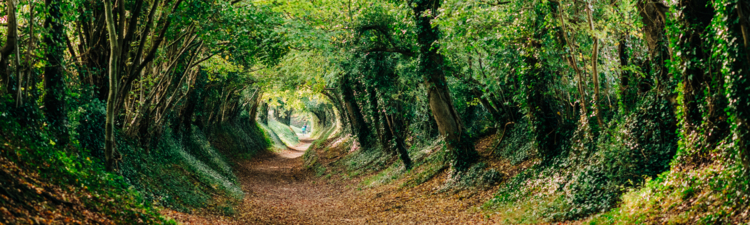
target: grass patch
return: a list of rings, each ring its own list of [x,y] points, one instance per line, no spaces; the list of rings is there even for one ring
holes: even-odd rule
[[[273,120],[268,120],[268,126],[279,138],[285,145],[291,147],[299,145],[299,141],[298,137],[294,131],[288,126],[277,121]]]
[[[288,127],[292,128],[292,129],[296,134],[301,135],[302,133],[302,131],[300,127],[296,127],[296,126],[291,125]]]
[[[392,181],[397,180],[402,177],[405,172],[403,169],[403,164],[399,161],[394,162],[390,166],[376,174],[365,179],[361,181],[360,186],[367,187],[374,187],[391,183]]]
[[[283,150],[287,148],[285,144],[281,140],[278,135],[265,124],[261,123],[258,123],[259,126],[268,140],[272,143],[271,148],[271,149],[275,151],[279,151]]]

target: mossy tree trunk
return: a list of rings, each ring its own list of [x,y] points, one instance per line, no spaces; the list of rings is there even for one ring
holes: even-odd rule
[[[364,150],[368,150],[371,146],[370,139],[370,130],[366,122],[358,104],[356,101],[352,87],[351,82],[346,76],[342,81],[341,88],[341,92],[343,100],[343,103],[349,117],[349,122],[350,122],[352,131],[355,135],[360,145]]]
[[[252,104],[249,109],[249,113],[248,111],[249,116],[250,124],[253,125],[256,123],[256,117],[258,113],[258,111],[260,107],[259,106],[261,103],[261,96],[263,95],[262,91],[259,89],[255,91],[255,92],[248,104]]]
[[[729,100],[729,108],[731,122],[736,143],[742,159],[742,162],[746,168],[750,168],[750,106],[750,80],[747,78],[750,77],[750,3],[742,0],[720,0],[713,3],[717,8],[717,17],[714,21],[722,21],[726,27],[726,32],[719,34],[721,38],[726,45],[724,49],[726,53],[724,60],[730,72],[724,74],[727,84],[724,86],[727,87],[726,93]]]
[[[379,143],[383,151],[390,153],[392,153],[392,149],[388,143],[390,139],[384,132],[381,128],[381,119],[379,111],[378,94],[374,87],[370,86],[367,91],[368,95],[368,99],[370,103],[369,105],[370,109],[370,113],[372,114],[372,125],[376,132],[378,137]]]
[[[553,2],[535,7],[535,14],[533,32],[532,38],[525,47],[530,50],[524,56],[524,68],[519,77],[520,85],[520,92],[524,94],[522,101],[532,129],[531,134],[541,158],[546,162],[550,162],[550,160],[559,154],[560,147],[557,141],[560,130],[562,125],[557,113],[559,111],[552,106],[556,104],[554,97],[550,96],[550,83],[554,81],[554,73],[540,65],[544,64],[541,54],[541,50],[546,37],[551,29],[545,26],[545,18],[551,13],[558,12],[559,5]],[[585,104],[581,104],[581,112],[586,116]],[[581,118],[586,120],[585,116]],[[582,95],[581,99],[585,99]]]
[[[258,110],[258,118],[260,123],[267,124],[268,122],[268,113],[269,109],[268,104],[266,101],[263,101],[261,100],[260,106]]]
[[[401,160],[404,164],[406,169],[410,169],[412,165],[412,161],[408,153],[404,139],[407,134],[406,127],[406,122],[403,115],[401,106],[402,102],[398,102],[392,99],[388,100],[390,106],[387,108],[391,110],[384,110],[384,118],[387,125],[387,129],[386,131],[387,135],[392,135],[396,150],[398,153]]]
[[[439,133],[444,136],[451,159],[452,167],[458,171],[465,170],[478,159],[478,154],[468,136],[461,120],[454,107],[443,70],[444,58],[438,51],[440,47],[437,42],[439,38],[439,27],[433,26],[432,21],[437,15],[442,1],[422,0],[415,0],[412,5],[416,24],[419,49],[418,60],[418,71],[424,78],[424,85],[428,92],[429,105],[433,117],[437,124]],[[428,11],[432,15],[427,15]]]
[[[682,34],[678,38],[677,47],[674,54],[681,59],[681,70],[682,94],[683,132],[686,136],[697,134],[701,125],[706,127],[707,142],[712,143],[723,138],[728,130],[727,115],[723,109],[727,107],[724,92],[723,78],[712,59],[710,41],[707,29],[717,12],[709,0],[681,0],[677,8],[682,9],[678,19]],[[704,121],[704,113],[706,116]]]
[[[588,22],[590,27],[590,31],[593,39],[592,57],[591,62],[592,72],[591,72],[594,88],[594,106],[595,112],[597,119],[597,123],[601,128],[603,125],[603,120],[601,110],[600,92],[599,73],[597,67],[598,63],[599,47],[599,40],[596,35],[596,31],[593,14],[593,6],[591,7],[586,7],[587,9]]]
[[[323,93],[333,104],[333,105],[338,113],[338,117],[334,119],[336,119],[341,124],[351,124],[348,122],[349,120],[348,112],[345,109],[344,103],[343,102],[339,97],[339,95],[335,92],[329,90],[325,90]],[[345,126],[341,127],[345,130],[347,129],[347,126]]]
[[[12,84],[10,80],[10,74],[8,70],[8,65],[10,56],[16,48],[16,44],[18,36],[17,32],[16,9],[15,5],[12,0],[5,0],[6,5],[7,25],[8,26],[5,43],[0,50],[0,94],[4,94],[9,92]]]
[[[633,110],[636,100],[635,88],[631,87],[632,83],[636,81],[635,79],[631,80],[633,73],[629,70],[624,69],[630,64],[630,47],[631,43],[630,43],[628,35],[622,35],[618,43],[618,57],[620,61],[620,65],[621,71],[619,82],[621,107],[620,109],[623,113],[627,113]]]
[[[44,111],[50,127],[57,139],[59,145],[67,145],[69,137],[67,130],[67,118],[65,104],[65,88],[63,62],[63,54],[64,49],[63,45],[64,29],[62,22],[61,3],[59,0],[46,0],[45,2],[48,13],[44,24],[45,28],[48,32],[44,37],[44,41],[47,47],[45,56],[47,63],[44,70],[44,83],[46,93],[43,100],[45,106]]]

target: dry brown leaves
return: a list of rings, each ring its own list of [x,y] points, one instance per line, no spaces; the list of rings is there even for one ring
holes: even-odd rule
[[[301,156],[312,140],[302,140],[302,146],[279,153],[268,153],[246,162],[240,162],[240,166],[236,169],[244,190],[247,194],[236,215],[230,218],[212,215],[188,214],[166,211],[161,212],[185,224],[495,224],[499,222],[485,216],[478,207],[492,197],[497,188],[482,190],[441,191],[447,176],[446,171],[416,187],[402,187],[402,183],[409,179],[402,179],[389,184],[367,189],[359,190],[359,182],[367,176],[346,180],[337,175],[330,179],[315,177],[311,171],[303,169]],[[492,136],[478,140],[477,149],[484,154],[490,150]],[[490,162],[491,165],[510,168],[506,162]]]
[[[111,220],[101,213],[92,211],[84,206],[79,197],[83,193],[73,193],[64,190],[57,186],[42,182],[37,173],[28,173],[20,168],[14,163],[0,156],[0,224],[114,224]]]

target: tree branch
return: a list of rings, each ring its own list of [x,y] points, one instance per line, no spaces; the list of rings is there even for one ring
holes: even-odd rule
[[[414,55],[414,54],[412,51],[404,49],[391,48],[381,47],[376,47],[363,51],[367,53],[374,52],[387,52],[400,53],[405,56],[409,56],[410,57]]]

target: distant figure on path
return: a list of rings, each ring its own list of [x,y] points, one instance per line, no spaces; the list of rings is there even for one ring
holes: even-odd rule
[[[301,131],[302,129],[302,133],[303,135],[306,134],[307,125],[306,124],[302,127]]]

